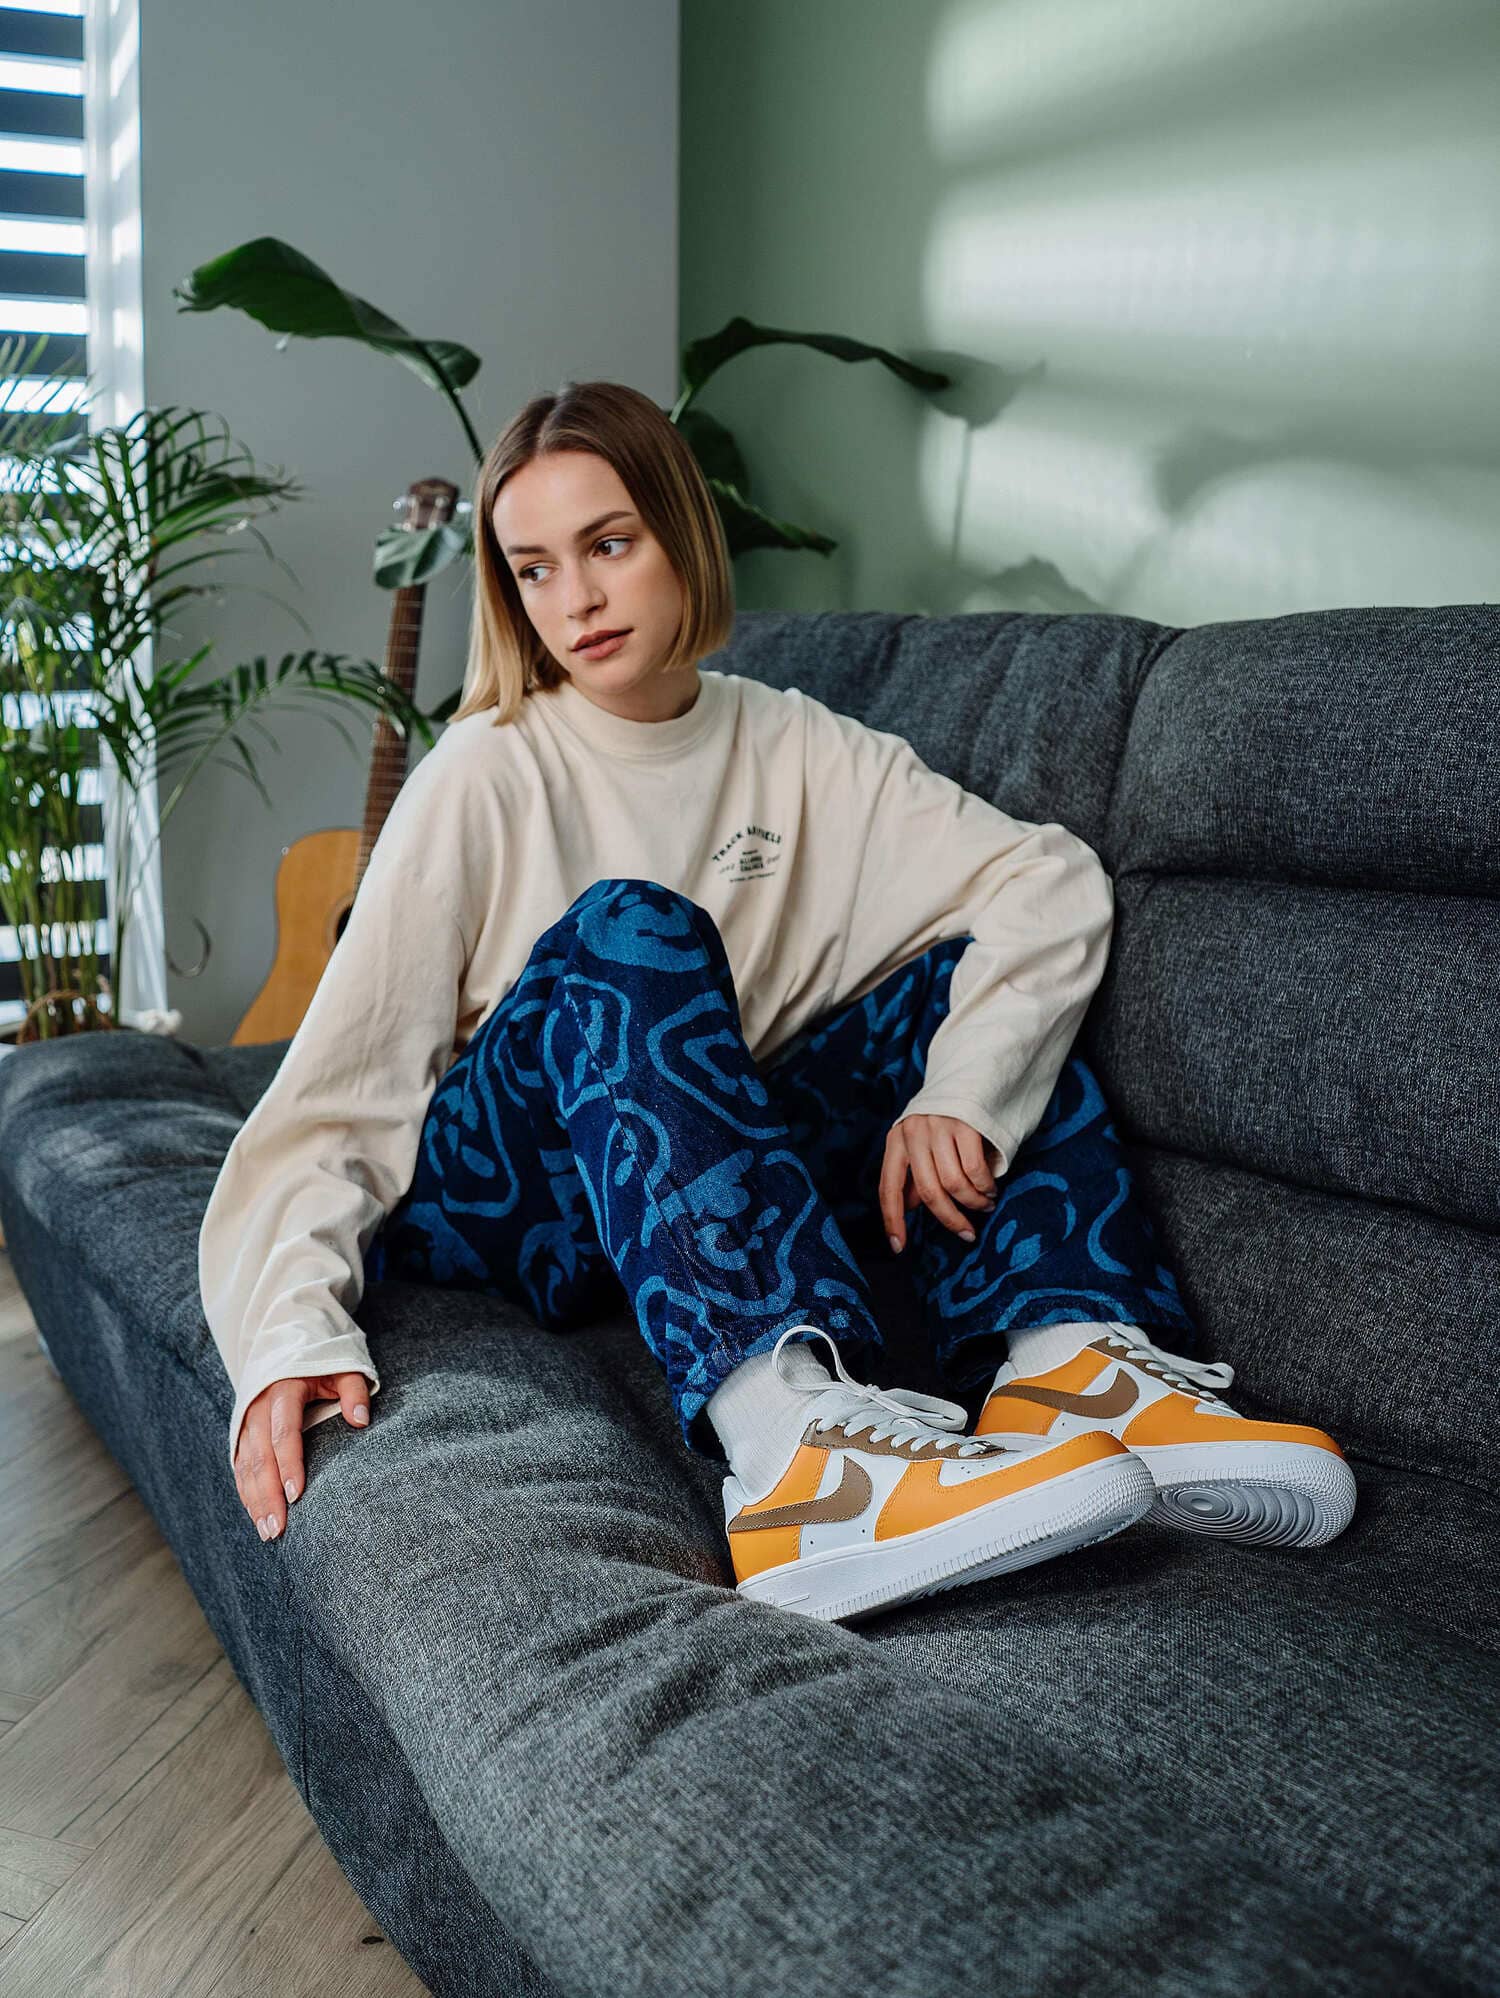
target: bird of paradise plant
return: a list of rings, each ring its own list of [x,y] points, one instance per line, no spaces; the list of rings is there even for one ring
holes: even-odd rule
[[[458,341],[414,335],[385,311],[351,291],[291,244],[268,235],[248,241],[198,266],[173,290],[182,311],[239,310],[277,335],[280,348],[294,338],[352,339],[401,363],[442,396],[454,413],[476,465],[484,452],[460,394],[480,370],[480,357]],[[750,472],[737,441],[726,426],[698,403],[703,390],[726,364],[753,349],[778,344],[799,345],[846,363],[874,361],[920,392],[931,395],[952,385],[951,376],[918,365],[885,348],[839,334],[768,327],[737,315],[712,335],[690,341],[681,352],[681,389],[667,413],[690,445],[716,501],[731,558],[753,549],[803,550],[830,555],[839,543],[823,534],[775,517],[752,501]],[[463,516],[421,533],[389,528],[376,540],[374,580],[386,589],[426,580],[456,560],[473,558],[472,523]],[[430,720],[445,720],[461,698],[458,690],[429,712]]]

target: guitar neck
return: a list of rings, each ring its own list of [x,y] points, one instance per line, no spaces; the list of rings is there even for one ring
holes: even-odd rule
[[[382,713],[375,721],[370,772],[356,860],[354,891],[358,890],[374,846],[408,772],[409,744]],[[384,668],[385,677],[401,688],[410,703],[414,696],[426,584],[422,582],[400,586],[394,594]],[[431,478],[416,481],[396,504],[406,531],[418,532],[444,527],[453,517],[459,488],[446,480]]]
[[[371,766],[361,829],[356,868],[356,892],[377,838],[408,772],[409,744],[382,714],[375,721]],[[399,685],[410,698],[414,693],[425,589],[424,585],[407,585],[396,590],[384,668],[387,678]]]

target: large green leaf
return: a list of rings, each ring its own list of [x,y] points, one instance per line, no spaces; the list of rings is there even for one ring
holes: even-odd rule
[[[468,521],[449,521],[420,530],[397,527],[384,529],[375,542],[374,579],[380,588],[394,589],[427,581],[454,562],[473,555],[473,542]]]
[[[477,374],[482,361],[471,349],[450,340],[420,340],[379,308],[339,285],[326,271],[285,241],[268,236],[251,240],[197,267],[173,292],[183,311],[205,312],[223,307],[239,309],[274,332],[305,338],[350,338],[398,359],[433,387],[446,392],[463,387]]]
[[[804,549],[826,555],[838,547],[837,541],[814,531],[801,529],[789,523],[777,520],[757,507],[733,487],[710,476],[707,481],[717,503],[731,558],[753,549],[772,548],[793,550]]]
[[[701,409],[687,408],[677,420],[677,426],[688,442],[705,477],[732,486],[742,497],[750,493],[750,474],[737,442],[725,425]]]
[[[687,408],[677,420],[716,501],[731,559],[752,549],[773,548],[789,550],[806,549],[827,555],[837,547],[837,541],[770,516],[748,499],[749,472],[734,436],[719,420],[700,410]]]
[[[884,348],[837,334],[799,332],[759,325],[738,314],[717,333],[691,342],[683,349],[682,366],[684,386],[672,413],[679,422],[688,405],[715,372],[738,354],[759,347],[777,344],[800,344],[845,362],[878,361],[910,386],[931,394],[953,385],[950,376],[919,366]]]

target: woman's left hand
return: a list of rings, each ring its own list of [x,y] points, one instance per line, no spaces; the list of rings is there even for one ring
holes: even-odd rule
[[[894,1124],[888,1135],[879,1186],[879,1207],[894,1252],[900,1253],[906,1243],[906,1210],[921,1203],[956,1234],[973,1236],[972,1224],[964,1208],[990,1211],[996,1203],[994,1167],[999,1155],[996,1147],[967,1122],[950,1116],[913,1113]]]

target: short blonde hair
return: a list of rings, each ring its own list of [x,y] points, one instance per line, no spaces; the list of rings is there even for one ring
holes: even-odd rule
[[[670,671],[724,647],[732,634],[734,605],[729,553],[717,506],[696,459],[679,429],[652,399],[627,385],[610,381],[565,382],[559,391],[529,400],[491,447],[480,466],[473,491],[474,589],[467,664],[461,698],[449,721],[494,708],[493,725],[514,721],[526,696],[536,688],[557,686],[566,676],[533,628],[495,534],[492,511],[507,478],[537,457],[561,451],[590,451],[610,462],[628,491],[634,506],[663,548],[682,585],[685,602],[681,625],[660,671]]]

